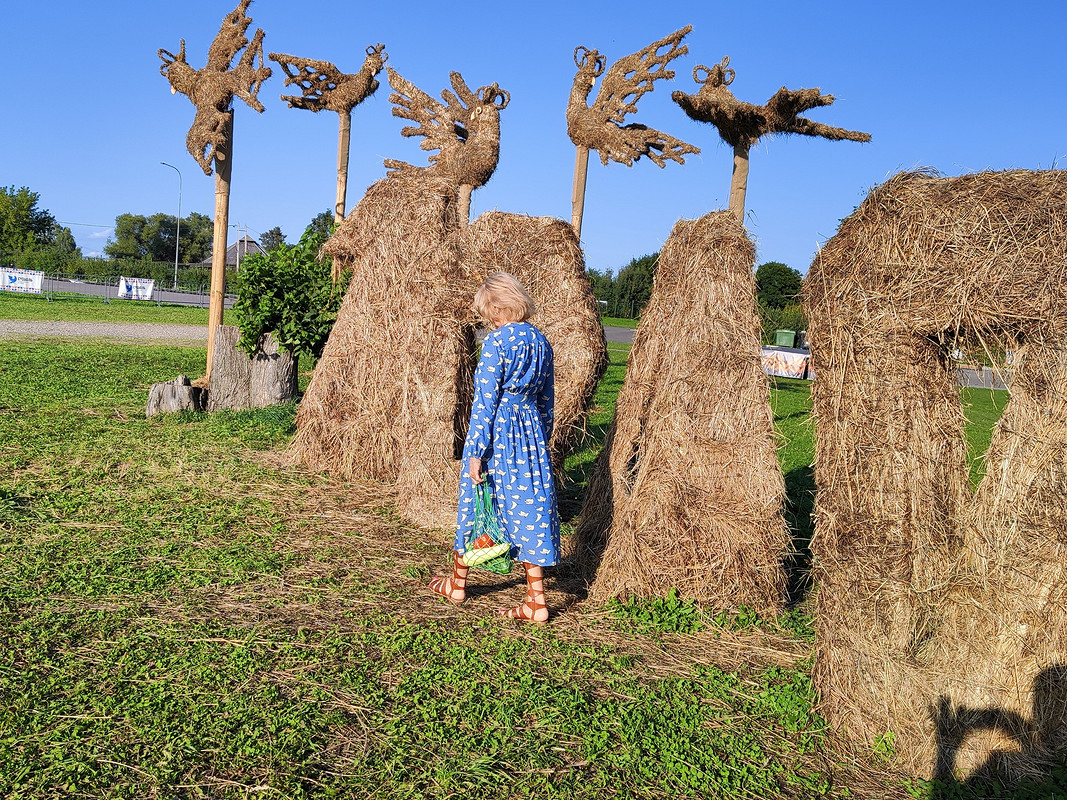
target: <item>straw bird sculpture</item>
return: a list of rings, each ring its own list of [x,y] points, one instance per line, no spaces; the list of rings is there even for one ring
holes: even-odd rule
[[[244,15],[252,0],[241,0],[236,9],[225,17],[219,32],[209,49],[207,64],[201,71],[193,68],[186,62],[185,39],[180,39],[180,49],[177,55],[161,48],[157,53],[163,62],[159,71],[171,84],[172,92],[185,94],[197,108],[196,116],[187,136],[187,149],[207,175],[211,175],[213,159],[224,160],[229,152],[232,114],[231,103],[235,94],[258,112],[265,110],[257,97],[260,85],[271,76],[271,69],[263,64],[263,30],[258,28],[250,44],[245,34],[253,19]],[[244,50],[236,65],[231,69],[232,60]],[[258,55],[259,67],[254,65]]]
[[[578,69],[574,79],[566,113],[568,133],[577,150],[573,202],[573,222],[576,232],[580,233],[589,150],[597,150],[604,165],[610,160],[630,166],[644,155],[663,169],[668,159],[683,164],[685,155],[698,153],[699,149],[665,133],[640,124],[622,125],[627,114],[637,113],[636,102],[654,87],[654,80],[673,79],[675,72],[665,67],[671,61],[689,51],[681,41],[693,28],[687,26],[637,52],[619,59],[608,70],[606,58],[596,50],[579,47],[574,50],[574,61]],[[587,101],[598,77],[604,79],[592,105]]]
[[[494,172],[498,161],[500,137],[499,114],[509,103],[510,95],[495,83],[472,92],[458,72],[450,72],[450,78],[454,92],[442,90],[444,105],[423,92],[393,70],[387,68],[390,84],[394,91],[389,100],[394,104],[393,115],[416,123],[402,128],[401,134],[406,137],[418,136],[423,138],[421,149],[438,152],[428,158],[432,166],[426,168],[427,174],[454,182],[458,186],[460,223],[465,225],[469,218],[470,197],[472,190],[485,184]],[[404,162],[389,159],[384,162],[390,170],[406,171],[418,168]]]
[[[832,95],[823,95],[818,88],[791,90],[781,87],[762,107],[739,101],[728,88],[736,76],[727,56],[711,69],[701,64],[694,69],[693,78],[701,87],[697,94],[691,95],[678,91],[672,92],[672,99],[694,120],[712,123],[717,127],[723,140],[734,148],[734,168],[730,198],[730,210],[743,217],[748,171],[749,150],[761,137],[776,133],[791,133],[822,137],[833,140],[870,141],[870,134],[826,125],[798,116],[803,111],[832,104],[835,99]]]
[[[351,129],[351,110],[379,89],[379,83],[375,78],[389,58],[382,43],[366,47],[366,57],[360,71],[354,74],[343,74],[333,63],[271,52],[268,57],[279,64],[286,76],[285,86],[296,84],[303,94],[299,97],[282,95],[281,99],[287,102],[290,108],[298,108],[317,112],[324,109],[336,112],[339,116],[339,128],[337,190],[334,219],[337,224],[343,219],[345,213]]]

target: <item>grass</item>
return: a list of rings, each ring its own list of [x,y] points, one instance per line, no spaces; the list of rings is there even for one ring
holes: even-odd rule
[[[50,301],[43,296],[14,294],[0,291],[0,319],[44,321],[115,322],[174,324],[204,326],[208,325],[208,309],[167,304],[158,305],[154,302],[116,299],[107,304],[100,298],[72,295],[57,295]]]
[[[0,796],[10,798],[89,797],[599,798],[908,796],[906,788],[839,762],[827,745],[808,672],[812,628],[801,607],[776,622],[748,616],[713,618],[675,594],[656,603],[587,607],[566,566],[548,581],[557,620],[543,630],[497,619],[492,610],[521,596],[519,577],[479,574],[471,583],[469,602],[458,609],[427,595],[423,583],[445,565],[450,537],[407,527],[394,516],[388,486],[346,483],[289,469],[279,457],[293,431],[294,407],[144,418],[147,389],[152,383],[203,369],[203,349],[109,344],[6,341],[0,351]],[[797,540],[810,536],[811,438],[807,384],[780,380],[772,393]],[[567,461],[571,510],[609,424],[629,347],[613,345],[582,450]],[[974,437],[999,412],[973,397]]]
[[[620,318],[608,317],[602,317],[601,320],[602,324],[606,327],[619,327],[635,329],[637,328],[640,321],[639,319]]]

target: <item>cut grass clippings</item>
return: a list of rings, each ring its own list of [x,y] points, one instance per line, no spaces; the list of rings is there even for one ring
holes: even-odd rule
[[[554,621],[541,629],[499,619],[494,611],[522,599],[522,577],[472,573],[469,601],[457,608],[428,594],[424,583],[446,567],[450,535],[407,527],[393,512],[390,486],[340,482],[288,468],[280,456],[293,430],[294,407],[144,418],[147,387],[202,365],[203,350],[95,343],[6,342],[0,350],[0,796],[10,798],[87,797],[603,798],[907,796],[902,784],[843,763],[829,749],[808,678],[811,626],[801,607],[778,621],[712,617],[677,596],[652,604],[588,607],[573,568],[564,563],[547,582]],[[781,381],[773,393],[787,476],[799,539],[809,535],[810,499],[804,499],[811,461],[807,384]],[[614,345],[583,450],[567,461],[570,485],[579,488],[608,425],[629,349]]]

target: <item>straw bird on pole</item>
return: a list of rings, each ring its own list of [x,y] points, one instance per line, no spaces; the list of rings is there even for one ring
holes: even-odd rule
[[[259,113],[265,109],[256,96],[262,83],[271,76],[271,69],[263,64],[263,29],[257,29],[250,43],[245,34],[252,21],[245,13],[252,0],[242,0],[234,10],[225,16],[219,31],[209,49],[206,67],[197,71],[185,61],[185,39],[180,40],[180,49],[177,55],[160,48],[158,54],[163,63],[159,72],[170,81],[172,92],[185,94],[196,107],[197,111],[187,137],[187,149],[208,176],[214,163],[216,196],[210,291],[208,344],[206,374],[199,382],[206,384],[210,381],[217,328],[222,324],[232,150],[233,118],[232,99],[236,95]],[[239,53],[240,57],[235,67],[230,66]]]
[[[711,68],[699,64],[693,71],[694,80],[702,86],[696,95],[690,95],[680,91],[673,92],[672,97],[691,119],[715,124],[722,139],[734,148],[734,158],[729,209],[743,219],[751,147],[765,135],[777,133],[791,133],[822,137],[833,140],[870,141],[870,134],[826,125],[798,116],[802,112],[817,107],[831,105],[835,99],[832,95],[823,95],[818,88],[791,90],[781,87],[762,107],[739,101],[727,87],[733,82],[735,75],[727,57]]]
[[[596,50],[579,47],[574,50],[574,61],[578,68],[570,95],[567,111],[568,134],[577,148],[572,198],[572,225],[580,239],[587,175],[589,150],[597,150],[604,165],[610,160],[630,166],[643,155],[662,168],[668,159],[684,164],[684,155],[699,153],[699,149],[667,134],[640,124],[621,125],[627,114],[636,113],[636,102],[654,88],[653,81],[673,78],[675,73],[665,67],[673,59],[689,51],[681,41],[693,28],[687,26],[637,52],[619,59],[606,70],[606,58]],[[588,98],[598,77],[604,80],[593,104],[589,105]]]
[[[292,108],[299,108],[316,112],[324,109],[336,112],[340,120],[337,169],[337,188],[334,219],[336,225],[345,217],[351,129],[351,110],[379,89],[379,83],[375,78],[389,58],[382,43],[366,47],[366,57],[360,71],[354,74],[343,74],[332,62],[309,59],[271,52],[268,57],[279,64],[286,75],[285,86],[299,85],[303,96],[280,96]]]
[[[510,102],[510,94],[495,83],[472,92],[457,71],[450,72],[450,78],[454,93],[446,89],[442,91],[443,104],[435,100],[388,67],[389,83],[395,92],[389,97],[394,106],[391,114],[415,123],[401,129],[404,137],[423,136],[420,149],[439,151],[429,157],[431,167],[417,168],[404,162],[387,158],[384,165],[391,170],[425,169],[429,175],[444,177],[457,184],[460,225],[469,223],[470,198],[473,189],[484,185],[492,175],[498,163],[500,138],[499,114]]]

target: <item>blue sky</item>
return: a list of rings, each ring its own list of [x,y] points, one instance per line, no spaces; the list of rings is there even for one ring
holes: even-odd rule
[[[659,82],[628,120],[659,128],[703,149],[701,154],[661,169],[643,159],[630,168],[591,157],[582,240],[588,267],[612,270],[661,247],[675,222],[726,207],[733,155],[712,126],[690,121],[669,97],[673,89],[694,93],[693,68],[729,56],[737,77],[730,89],[744,102],[762,103],[779,88],[818,87],[838,98],[833,106],[808,112],[812,120],[873,134],[868,145],[792,136],[766,139],[752,150],[745,223],[757,244],[757,264],[775,259],[805,273],[818,247],[873,187],[899,171],[928,166],[948,176],[988,169],[1050,169],[1066,156],[1067,2],[947,2],[575,3],[552,0],[536,3],[303,3],[257,0],[250,8],[254,26],[265,30],[265,50],[331,61],[348,73],[359,70],[367,44],[385,42],[391,67],[436,98],[447,85],[449,70],[459,70],[472,87],[498,82],[512,97],[502,116],[501,159],[494,178],[473,195],[472,215],[491,209],[569,219],[574,149],[567,136],[564,116],[577,45],[598,49],[612,61],[690,23],[689,54],[674,61],[675,80]],[[159,162],[170,162],[182,172],[182,213],[214,211],[213,184],[184,148],[195,109],[159,75],[158,48],[175,52],[184,37],[190,65],[200,68],[222,18],[237,2],[194,0],[180,3],[60,1],[8,4],[0,34],[0,186],[27,186],[40,194],[40,205],[72,229],[85,254],[100,252],[119,213],[177,212],[178,176]],[[253,237],[276,225],[294,242],[313,215],[332,207],[335,188],[337,115],[288,109],[280,68],[261,89],[262,115],[237,100],[230,222],[247,227]],[[353,112],[348,203],[352,209],[366,187],[384,175],[384,157],[426,164],[417,139],[402,139],[383,73],[381,89]]]

